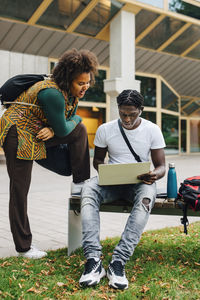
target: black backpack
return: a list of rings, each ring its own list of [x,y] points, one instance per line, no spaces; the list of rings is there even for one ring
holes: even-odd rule
[[[17,75],[9,79],[1,86],[0,91],[0,96],[1,104],[6,108],[8,108],[12,103],[19,95],[37,82],[39,81],[43,81],[47,75],[43,74],[20,74],[22,75]]]
[[[187,217],[187,209],[190,208],[194,210],[195,211],[200,211],[200,176],[192,176],[194,177],[187,178],[181,183],[176,200],[177,205],[183,210],[183,218],[181,218],[181,222],[184,226],[184,233],[188,234],[187,233],[187,226],[189,223]]]

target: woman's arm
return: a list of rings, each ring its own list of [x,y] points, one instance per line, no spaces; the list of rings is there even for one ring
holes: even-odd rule
[[[81,120],[81,117],[77,115],[73,115],[69,120],[66,120],[65,113],[65,100],[61,92],[54,88],[46,88],[48,89],[41,90],[38,94],[38,100],[46,117],[48,121],[49,126],[52,128],[56,136],[61,137],[65,136],[72,132],[73,130]]]

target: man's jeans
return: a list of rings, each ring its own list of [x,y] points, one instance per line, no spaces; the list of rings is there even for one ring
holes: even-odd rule
[[[125,199],[133,203],[133,207],[118,245],[114,248],[113,259],[121,260],[123,264],[129,259],[138,243],[142,234],[149,217],[149,215],[154,204],[156,196],[156,184],[148,185],[143,183],[126,185],[104,186],[98,186],[98,177],[94,177],[84,184],[82,192],[82,203],[81,207],[82,225],[82,245],[86,259],[93,257],[100,257],[102,248],[100,244],[100,225],[99,208],[101,203],[107,203],[119,199]]]

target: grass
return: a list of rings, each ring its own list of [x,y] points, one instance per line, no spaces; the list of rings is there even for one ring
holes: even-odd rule
[[[84,257],[81,249],[79,249],[72,255],[69,258],[66,253],[66,249],[60,249],[56,251],[49,251],[47,257],[39,260],[31,260],[22,258],[12,257],[0,260],[0,299],[16,299],[20,300],[39,299],[65,299],[84,300],[103,299],[107,300],[144,299],[142,300],[159,299],[165,300],[174,299],[188,300],[196,299],[200,299],[200,222],[190,224],[188,236],[184,234],[182,226],[174,228],[168,228],[160,230],[145,232],[142,237],[131,259],[126,263],[126,272],[129,282],[129,289],[124,291],[120,291],[109,288],[107,278],[102,279],[99,285],[93,288],[80,289],[78,282],[84,267]],[[113,249],[119,240],[118,238],[102,240],[103,250],[103,262],[105,269],[108,266]]]

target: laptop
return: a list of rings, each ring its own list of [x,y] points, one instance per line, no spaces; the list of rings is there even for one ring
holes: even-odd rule
[[[141,182],[141,180],[137,179],[137,176],[142,174],[147,173],[150,171],[150,162],[137,162],[139,163],[134,163],[104,164],[100,164],[98,168],[99,174],[99,185],[110,185],[133,184]]]

